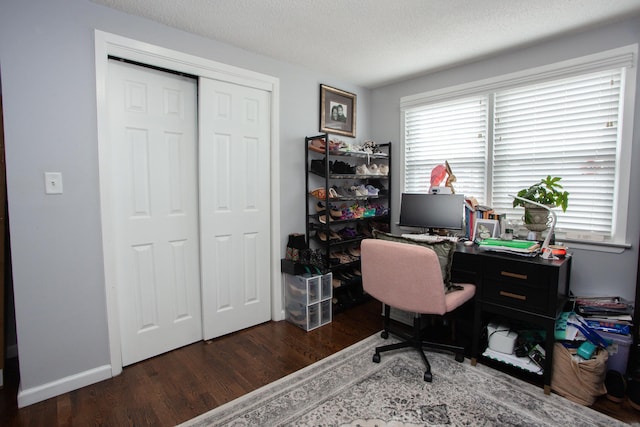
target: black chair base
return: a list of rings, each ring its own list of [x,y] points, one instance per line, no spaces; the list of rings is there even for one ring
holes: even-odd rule
[[[380,362],[381,358],[380,353],[406,348],[415,348],[421,356],[426,367],[424,375],[424,381],[431,382],[433,377],[431,371],[431,367],[423,348],[428,348],[447,351],[455,353],[455,360],[459,362],[464,362],[464,347],[422,340],[421,327],[421,317],[417,314],[414,318],[413,333],[410,337],[397,332],[390,332],[404,340],[398,343],[377,347],[372,360],[376,363]],[[384,329],[380,336],[384,339],[387,339],[389,335],[390,311],[390,307],[385,304],[385,322]]]

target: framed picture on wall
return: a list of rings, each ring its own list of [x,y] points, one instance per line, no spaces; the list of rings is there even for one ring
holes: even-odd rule
[[[356,95],[345,91],[321,84],[320,87],[320,131],[335,134],[352,137],[356,136],[355,128],[356,124]]]
[[[499,223],[497,220],[477,219],[474,226],[473,237],[474,235],[474,241],[478,241],[493,237],[496,238],[499,236]]]

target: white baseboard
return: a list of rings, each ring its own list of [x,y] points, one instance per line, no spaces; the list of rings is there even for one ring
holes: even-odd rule
[[[45,384],[27,389],[22,389],[22,383],[20,384],[17,396],[18,409],[62,394],[63,394],[112,377],[112,370],[110,365],[105,365]]]

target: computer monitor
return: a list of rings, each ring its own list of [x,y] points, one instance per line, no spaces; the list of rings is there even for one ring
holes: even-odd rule
[[[399,226],[418,227],[423,229],[427,229],[431,232],[437,229],[459,230],[463,228],[464,206],[464,195],[458,194],[439,194],[417,193],[402,193],[401,198],[400,217]]]

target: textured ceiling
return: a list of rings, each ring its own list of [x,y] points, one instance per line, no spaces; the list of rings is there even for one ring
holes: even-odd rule
[[[562,34],[567,34],[633,16],[640,16],[640,0],[337,0],[90,0],[96,3],[156,21],[172,27],[230,44],[237,47],[321,72],[355,84],[371,88],[480,59],[507,50],[525,46]]]

